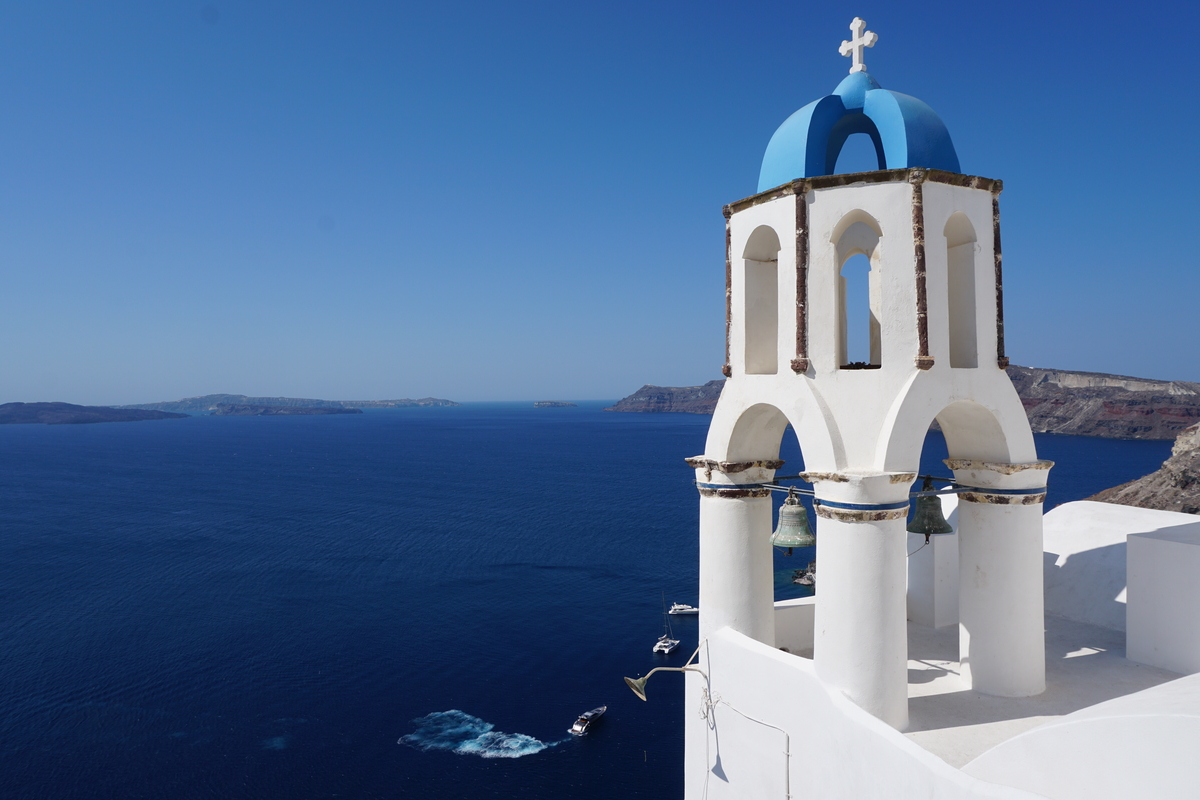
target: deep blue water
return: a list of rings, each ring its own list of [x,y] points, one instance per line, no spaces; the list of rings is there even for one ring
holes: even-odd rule
[[[682,683],[660,674],[650,685],[650,703],[639,702],[620,680],[663,664],[682,664],[696,645],[695,618],[671,618],[684,645],[668,659],[649,652],[661,628],[661,600],[695,603],[697,498],[684,457],[702,453],[708,416],[607,414],[591,402],[572,409],[534,409],[522,404],[488,404],[317,417],[206,417],[147,423],[0,427],[0,795],[7,798],[213,797],[280,798],[472,797],[521,798],[677,797],[682,789]],[[1048,506],[1079,498],[1154,470],[1169,453],[1170,443],[1038,436],[1040,456],[1056,460]],[[564,733],[577,714],[602,703],[610,708],[591,736],[575,740]],[[924,469],[944,472],[937,434],[928,440]],[[800,552],[776,563],[782,575],[809,560]],[[786,470],[801,467],[796,445],[785,441]]]

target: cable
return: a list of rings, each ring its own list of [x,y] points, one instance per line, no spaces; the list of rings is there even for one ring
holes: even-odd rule
[[[927,534],[925,543],[923,544],[915,550],[910,553],[908,553],[906,557],[910,558],[918,552],[925,547],[929,545],[930,541]]]

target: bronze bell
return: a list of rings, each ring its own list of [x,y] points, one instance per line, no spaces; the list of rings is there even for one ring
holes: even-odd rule
[[[955,529],[944,519],[940,498],[934,495],[917,497],[913,517],[906,530],[911,533],[924,534],[927,542],[930,535],[953,534]],[[934,491],[931,478],[925,478],[921,492]]]
[[[777,528],[771,538],[771,544],[776,547],[786,548],[786,555],[790,556],[794,547],[809,547],[815,545],[816,541],[809,524],[806,510],[796,497],[792,489],[780,509]]]

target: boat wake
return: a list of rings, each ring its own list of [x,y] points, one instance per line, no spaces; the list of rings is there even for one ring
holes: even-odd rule
[[[424,751],[442,750],[464,755],[474,755],[484,758],[516,758],[537,753],[566,741],[545,742],[524,734],[513,734],[494,731],[494,725],[459,710],[440,711],[412,720],[417,728],[414,732],[401,737],[397,742]]]

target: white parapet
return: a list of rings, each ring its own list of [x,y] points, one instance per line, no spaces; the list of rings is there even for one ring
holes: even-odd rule
[[[969,776],[925,750],[817,678],[813,662],[776,650],[726,628],[712,633],[700,651],[698,667],[704,672],[686,674],[685,799],[690,800],[783,800],[787,798],[936,798],[940,800],[1035,800],[1036,795]]]
[[[1128,536],[1127,550],[1127,659],[1185,674],[1200,673],[1200,579],[1200,520],[1193,524]]]
[[[775,602],[775,645],[782,651],[808,658],[812,657],[814,637],[816,597],[810,596]]]

